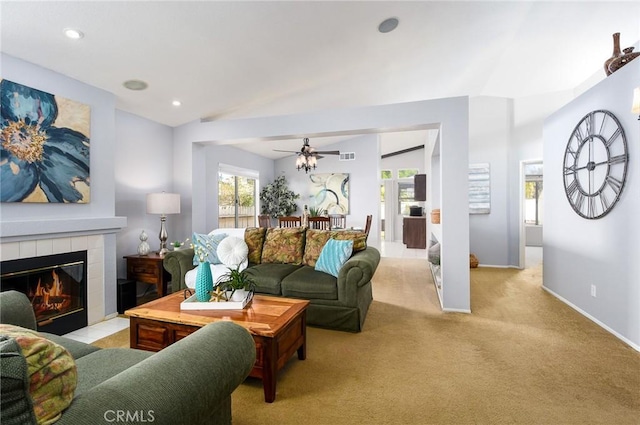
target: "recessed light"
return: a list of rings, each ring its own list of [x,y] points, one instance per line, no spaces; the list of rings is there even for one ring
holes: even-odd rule
[[[178,100],[173,100],[172,103],[172,105],[178,107],[176,106],[181,106],[181,102]]]
[[[149,85],[145,82],[140,80],[128,80],[123,83],[123,86],[128,89],[137,91],[146,89]]]
[[[383,33],[387,33],[393,31],[398,26],[399,22],[397,18],[388,18],[379,24],[378,28],[379,32]]]
[[[65,28],[63,31],[66,36],[71,39],[77,40],[83,38],[84,34],[80,31],[76,29],[70,28]]]

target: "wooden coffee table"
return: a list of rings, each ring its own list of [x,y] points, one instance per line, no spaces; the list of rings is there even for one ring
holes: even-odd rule
[[[253,336],[256,347],[256,362],[249,376],[262,378],[265,399],[268,403],[275,401],[276,387],[276,375],[297,350],[298,359],[304,360],[306,356],[306,311],[309,301],[267,296],[255,295],[250,305],[241,310],[180,310],[180,304],[184,299],[183,292],[178,292],[152,301],[124,312],[130,317],[130,348],[158,351],[187,336],[208,323],[225,320],[234,322],[246,328]]]

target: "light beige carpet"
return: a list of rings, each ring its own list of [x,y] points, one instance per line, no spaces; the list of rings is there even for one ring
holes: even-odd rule
[[[520,271],[508,269],[472,269],[472,314],[442,313],[425,260],[383,259],[374,278],[374,299],[362,333],[353,334],[308,327],[307,359],[301,362],[294,356],[278,376],[276,401],[271,404],[264,403],[261,381],[250,378],[232,394],[234,425],[270,424],[640,424],[640,354],[541,289],[541,268]],[[126,346],[128,337],[125,330],[123,340]]]

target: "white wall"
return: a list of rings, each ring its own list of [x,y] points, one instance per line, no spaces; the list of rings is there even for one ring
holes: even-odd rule
[[[474,254],[482,265],[492,265],[505,266],[509,265],[509,234],[508,217],[510,205],[508,194],[508,187],[511,180],[508,170],[509,148],[512,131],[512,100],[494,97],[471,97],[470,102],[470,115],[469,128],[470,134],[469,163],[490,163],[490,197],[491,207],[490,214],[470,214],[470,252]]]
[[[88,204],[43,203],[1,203],[0,209],[3,221],[51,219],[78,217],[114,217],[114,209],[115,186],[114,182],[115,130],[115,96],[105,91],[5,54],[1,54],[2,72],[0,78],[8,80],[91,106],[90,151],[90,182],[91,198]]]
[[[441,195],[443,249],[442,253],[443,302],[446,309],[454,311],[470,311],[470,301],[468,256],[469,252],[469,239],[467,189],[468,139],[469,135],[468,122],[469,109],[467,96],[399,104],[354,108],[295,115],[205,122],[195,121],[174,129],[174,188],[181,192],[183,200],[191,201],[192,210],[190,215],[181,214],[181,229],[206,229],[206,209],[202,204],[207,195],[205,180],[205,161],[196,148],[200,143],[234,141],[258,137],[264,138],[311,134],[340,134],[373,133],[381,131],[399,131],[434,128],[440,128],[442,166],[440,171],[442,185],[449,189]],[[177,171],[191,165],[191,173]]]
[[[128,227],[117,234],[117,269],[119,278],[126,278],[126,263],[123,256],[137,253],[140,233],[145,230],[148,236],[148,241],[152,250],[157,251],[159,247],[160,216],[146,214],[146,194],[165,191],[170,193],[173,189],[172,128],[138,116],[118,110],[116,114],[116,127],[115,176],[116,188],[115,205],[116,215],[128,216]],[[166,224],[168,235],[168,241],[183,240],[187,237],[179,234],[174,230],[177,216],[169,215]]]
[[[520,199],[521,195],[520,178],[520,161],[539,160],[543,158],[542,128],[545,118],[569,102],[574,96],[573,91],[564,91],[515,99],[513,101],[512,132],[509,147],[508,169],[509,181],[508,187],[509,211],[508,222],[509,254],[508,265],[525,267],[520,263]],[[544,163],[545,173],[547,168]]]
[[[544,186],[545,190],[544,235],[544,287],[636,348],[640,351],[640,262],[640,222],[637,215],[640,210],[640,145],[640,124],[637,116],[630,113],[633,88],[640,86],[640,61],[635,60],[622,68],[549,117],[544,124]],[[577,215],[570,206],[565,195],[562,172],[564,153],[568,139],[576,124],[589,112],[598,109],[608,110],[618,118],[626,134],[629,156],[627,182],[619,201],[609,214],[599,220],[586,220]],[[590,296],[590,285],[596,285],[597,298]]]
[[[20,236],[15,233],[15,227],[33,228],[37,227],[46,228],[49,233],[64,233],[77,231],[81,228],[82,232],[99,232],[100,222],[113,222],[115,217],[115,182],[114,173],[116,142],[115,119],[115,95],[55,72],[1,53],[2,69],[2,78],[59,96],[86,104],[91,107],[90,160],[91,198],[88,204],[41,203],[0,203],[0,215],[3,225],[12,227],[12,233],[17,235],[14,239],[20,240]],[[108,315],[116,312],[116,243],[113,234],[104,234],[104,269],[102,273],[104,289],[104,314]]]
[[[314,172],[321,173],[349,173],[349,191],[350,195],[349,210],[347,217],[347,226],[364,228],[367,214],[373,215],[372,222],[368,244],[379,248],[379,212],[380,208],[379,197],[379,170],[378,166],[380,155],[378,135],[372,134],[352,138],[336,144],[322,146],[322,150],[339,150],[343,152],[354,152],[356,157],[355,161],[340,161],[338,156],[326,155],[318,161],[317,169],[307,174],[302,171],[297,171],[295,167],[295,156],[286,157],[275,161],[275,176],[284,175],[291,190],[301,195],[297,203],[299,208],[296,214],[302,214],[302,208],[306,204],[311,206],[309,186],[309,175]]]

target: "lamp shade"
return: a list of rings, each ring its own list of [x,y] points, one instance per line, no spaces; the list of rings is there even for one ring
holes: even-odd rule
[[[172,214],[180,214],[180,194],[162,192],[160,193],[152,193],[146,195],[146,210],[148,214],[159,214],[163,215]]]
[[[634,92],[632,108],[632,113],[640,115],[640,87],[638,87],[634,89]]]

